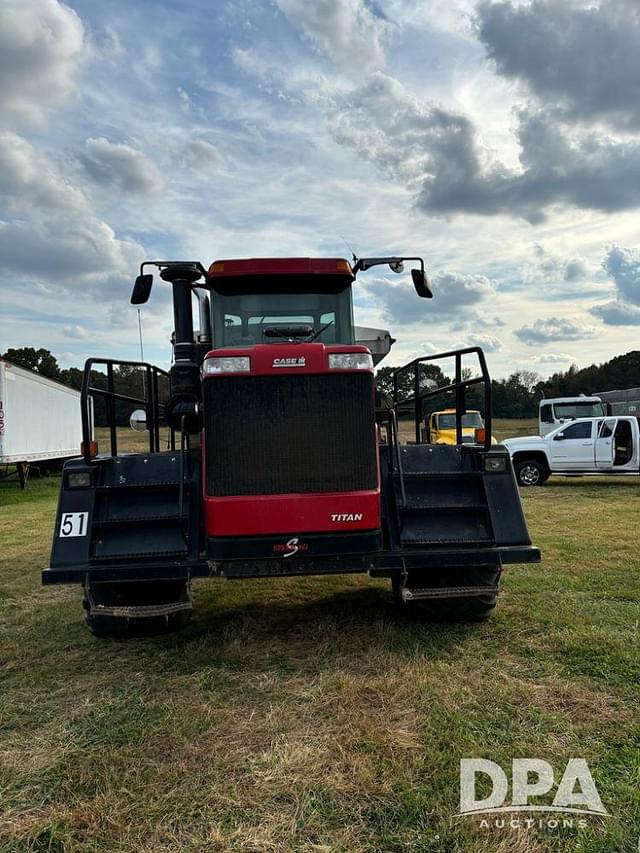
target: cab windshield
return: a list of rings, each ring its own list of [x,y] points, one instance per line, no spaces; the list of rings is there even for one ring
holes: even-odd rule
[[[570,419],[586,417],[597,417],[605,414],[604,407],[601,402],[572,402],[574,403],[554,404],[555,419],[559,420],[564,419]]]
[[[462,416],[462,428],[483,428],[483,423],[482,418],[478,412],[468,412]],[[443,414],[438,416],[438,428],[442,430],[456,430],[456,418],[455,414]]]
[[[298,327],[301,334],[294,339],[302,342],[313,339],[326,344],[350,344],[354,342],[354,333],[350,286],[333,292],[222,292],[214,290],[212,296],[214,346],[219,347],[241,347],[264,343],[280,343],[292,327]],[[302,331],[307,326],[307,335]]]

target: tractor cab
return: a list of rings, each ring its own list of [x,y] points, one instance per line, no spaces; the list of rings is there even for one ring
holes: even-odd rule
[[[232,347],[250,347],[262,344],[281,344],[285,342],[337,344],[353,344],[355,340],[351,288],[354,276],[347,260],[291,258],[282,259],[219,260],[213,263],[209,269],[208,282],[211,292],[213,345],[216,349]]]

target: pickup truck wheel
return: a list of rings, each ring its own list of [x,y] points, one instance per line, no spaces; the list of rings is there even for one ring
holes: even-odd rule
[[[444,623],[473,622],[482,622],[487,620],[496,606],[499,580],[501,568],[493,566],[469,566],[460,568],[449,568],[441,571],[425,570],[411,570],[407,579],[407,587],[418,590],[426,586],[427,579],[430,592],[455,589],[460,591],[460,595],[403,601],[401,594],[401,577],[396,575],[392,579],[392,590],[396,603],[404,608],[407,614],[424,621]],[[474,589],[474,595],[464,596],[464,587]],[[486,593],[476,594],[480,588],[486,588]]]
[[[192,608],[188,585],[183,581],[156,581],[158,582],[98,584],[85,590],[82,604],[85,611],[85,623],[95,637],[127,639],[149,637],[171,633],[183,627],[191,616]],[[138,616],[114,615],[110,612],[100,613],[100,609],[138,607],[143,606],[156,608],[161,611],[180,604],[184,609],[153,615]]]
[[[515,469],[515,473],[518,484],[522,486],[540,486],[547,480],[549,475],[542,463],[533,459],[528,460],[524,460],[516,464]]]

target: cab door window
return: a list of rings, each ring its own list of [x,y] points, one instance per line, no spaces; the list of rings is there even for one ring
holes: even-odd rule
[[[602,439],[604,438],[608,438],[612,436],[616,425],[616,419],[612,420],[603,420],[600,424],[598,437]]]
[[[563,433],[565,440],[590,439],[592,435],[593,424],[590,422],[580,422],[569,426],[564,429]]]
[[[553,413],[551,404],[545,404],[540,407],[540,419],[542,423],[554,423]]]

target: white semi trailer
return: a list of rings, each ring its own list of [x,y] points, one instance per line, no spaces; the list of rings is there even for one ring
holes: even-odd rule
[[[80,393],[66,386],[0,359],[0,467],[0,477],[16,469],[23,489],[31,464],[62,460],[80,455],[82,436],[80,409]]]

